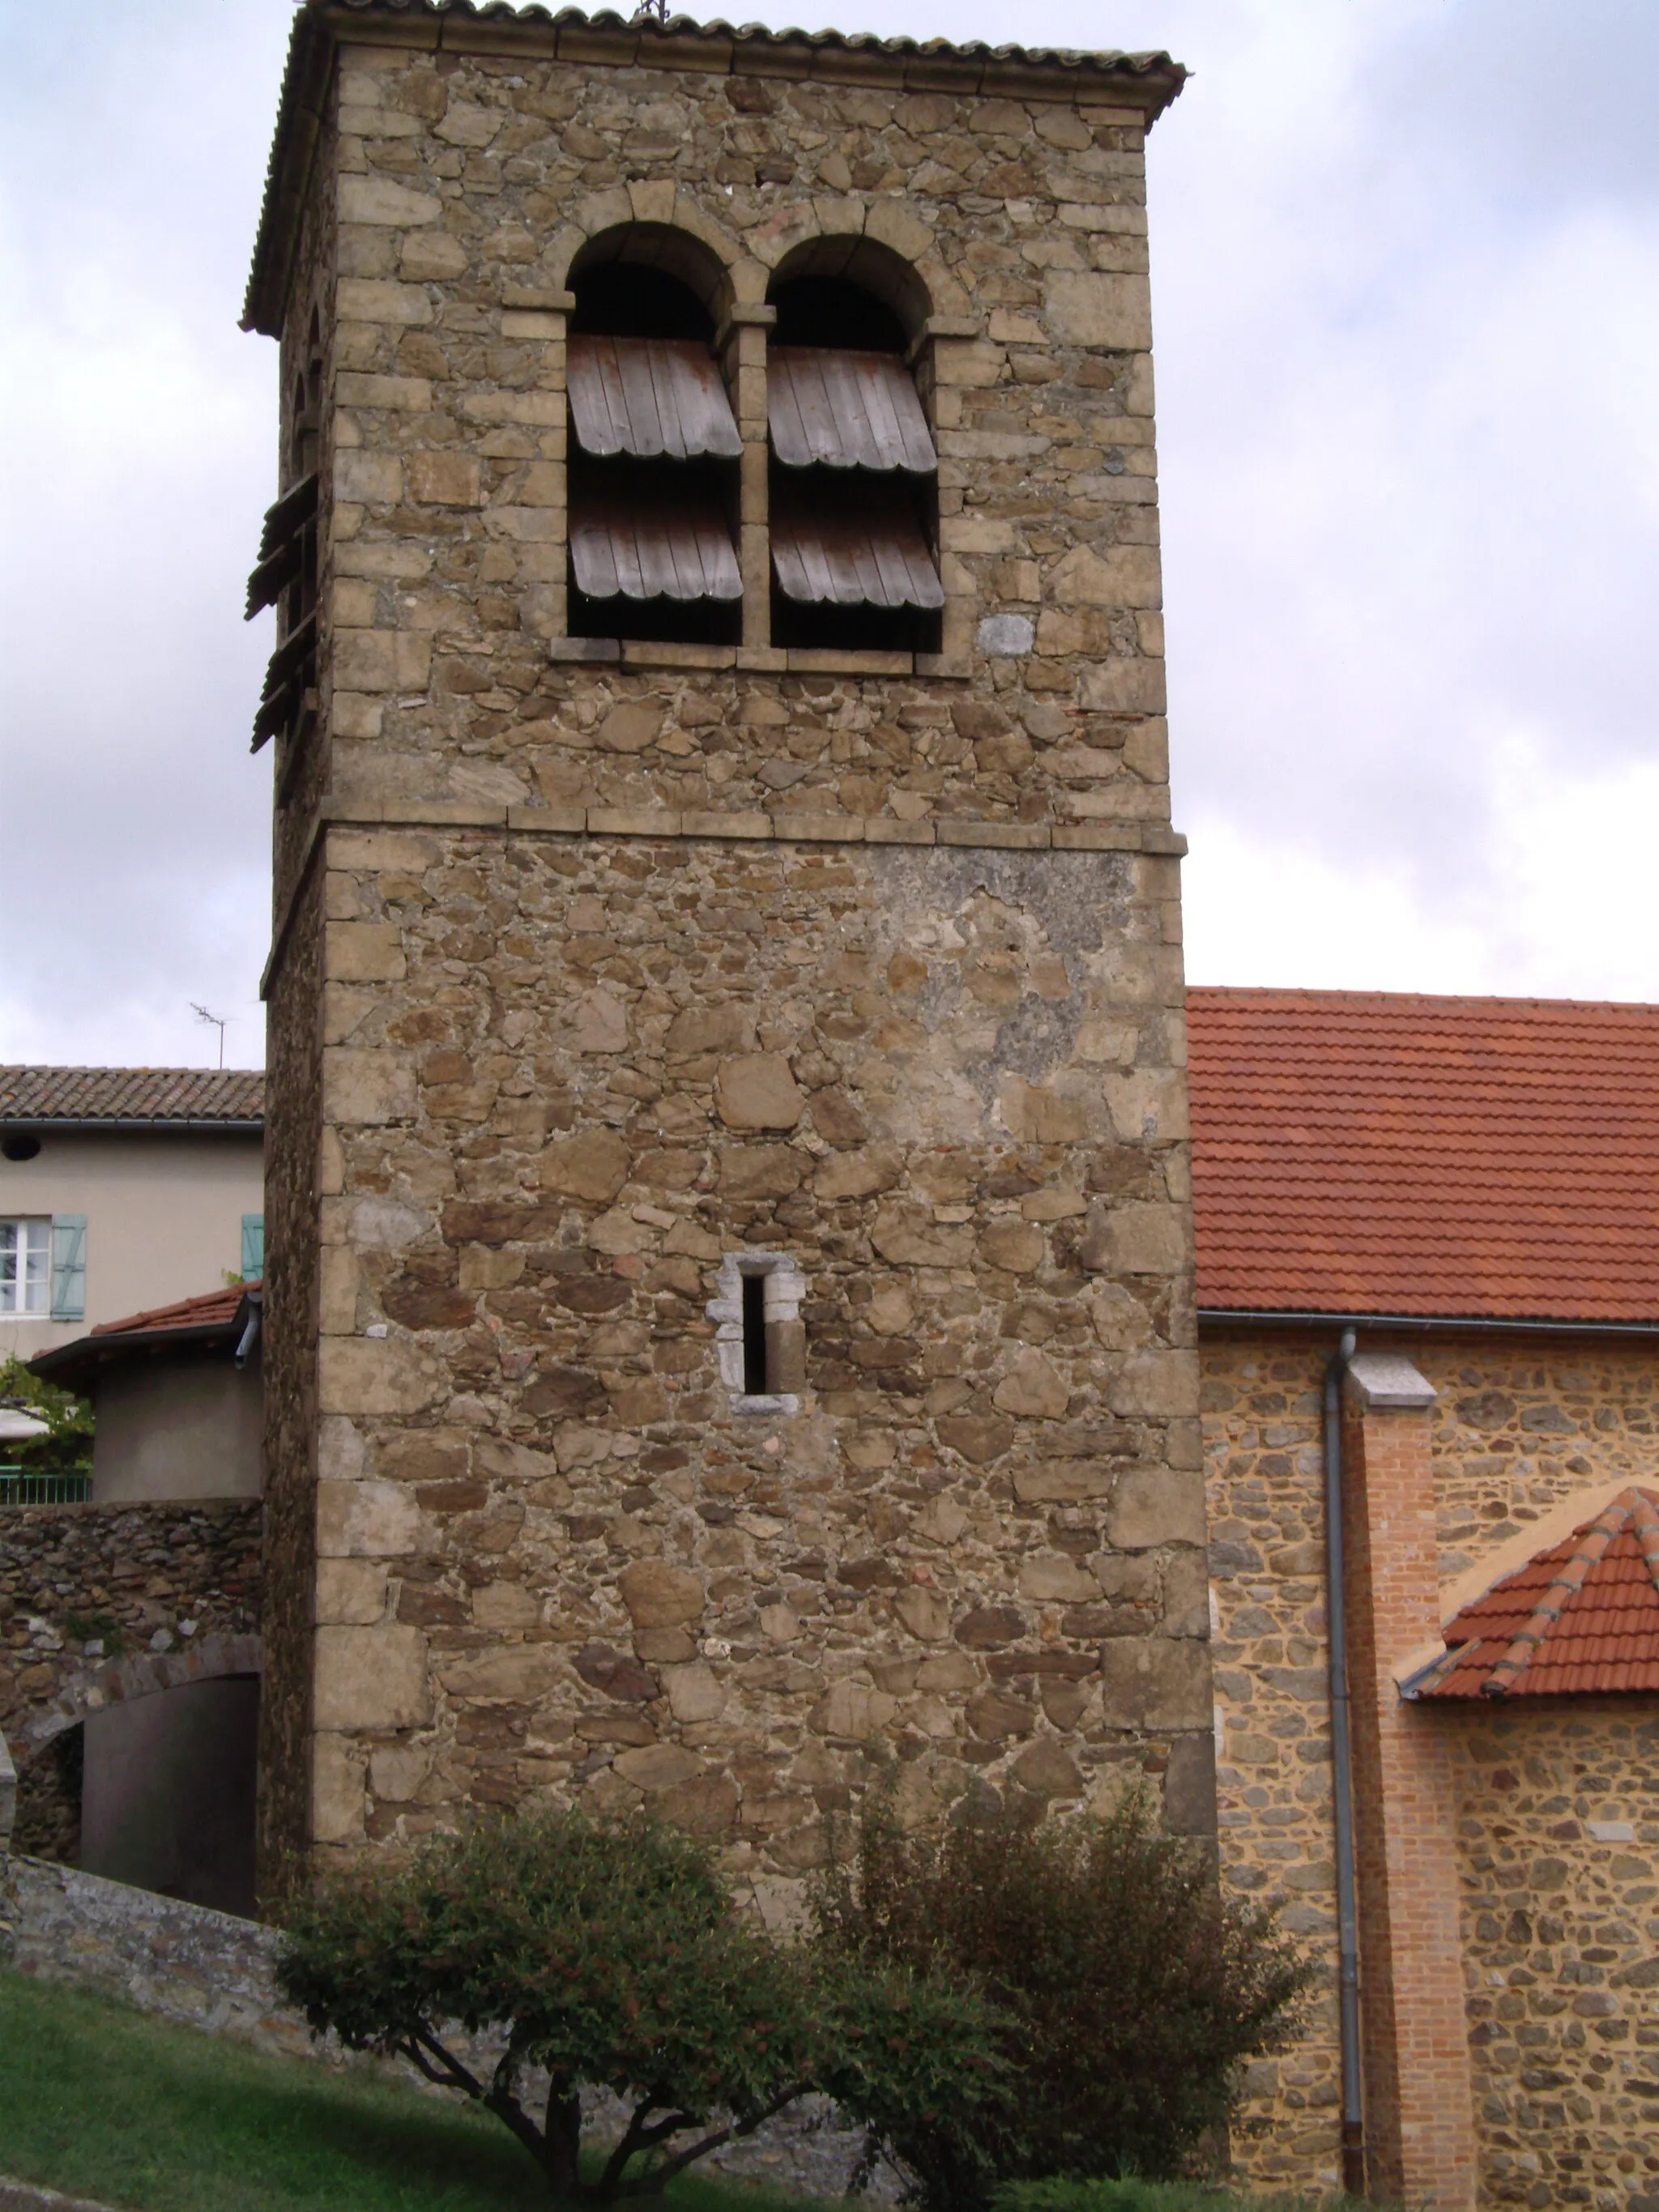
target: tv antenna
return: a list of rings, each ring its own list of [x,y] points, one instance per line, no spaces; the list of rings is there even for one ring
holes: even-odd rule
[[[222,1072],[224,1066],[224,1042],[225,1030],[230,1018],[217,1016],[203,1005],[191,1001],[195,1015],[200,1023],[217,1027],[218,1034],[218,1066]]]

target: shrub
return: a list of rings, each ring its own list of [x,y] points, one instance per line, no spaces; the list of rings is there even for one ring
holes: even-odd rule
[[[647,1821],[608,1823],[561,1812],[474,1822],[458,1836],[428,1839],[404,1861],[366,1863],[330,1878],[289,1909],[277,1978],[319,2035],[332,2029],[349,2048],[403,2055],[428,2080],[456,2089],[498,2116],[537,2161],[555,2196],[600,2202],[655,2192],[692,2161],[814,2090],[831,2094],[855,2120],[885,2134],[956,2125],[997,2089],[1003,2023],[964,1978],[946,1969],[788,1947],[738,1915],[707,1845]],[[580,2089],[604,2085],[632,2107],[625,2130],[593,2180],[582,2179]],[[494,2069],[475,2073],[458,2050],[451,2021],[471,2035],[503,2033],[506,2048]],[[550,2076],[543,2117],[530,2110],[524,2075],[533,2066]]]
[[[975,1978],[1009,2017],[1002,2052],[1017,2080],[1014,2095],[967,2116],[893,2129],[887,2146],[915,2176],[922,2202],[940,2210],[985,2204],[995,2182],[1055,2176],[1172,2175],[1207,2132],[1225,2124],[1235,2100],[1237,2063],[1293,2033],[1311,1972],[1264,1910],[1221,1900],[1208,1853],[1163,1831],[1135,1799],[1112,1817],[1046,1820],[1011,1810],[907,1837],[879,1804],[866,1812],[853,1862],[824,1878],[817,1899],[819,1941],[834,1954],[930,1971],[945,1966]]]

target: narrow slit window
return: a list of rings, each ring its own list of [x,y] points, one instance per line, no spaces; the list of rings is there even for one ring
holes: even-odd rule
[[[792,1258],[786,1253],[748,1251],[726,1255],[720,1267],[717,1294],[705,1310],[714,1323],[719,1370],[734,1413],[771,1416],[795,1414],[805,1386],[805,1335],[800,1310],[807,1285]]]
[[[764,1395],[769,1390],[765,1310],[765,1277],[750,1273],[741,1279],[742,1304],[744,1390],[747,1395]]]

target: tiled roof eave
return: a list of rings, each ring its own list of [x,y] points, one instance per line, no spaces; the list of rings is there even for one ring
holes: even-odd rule
[[[1477,1332],[1551,1332],[1586,1335],[1659,1336],[1659,1318],[1618,1317],[1556,1310],[1529,1315],[1481,1313],[1464,1309],[1455,1312],[1438,1310],[1426,1304],[1416,1309],[1333,1304],[1285,1306],[1230,1305],[1212,1300],[1197,1307],[1200,1326],[1244,1325],[1274,1328],[1393,1328]]]
[[[263,1118],[182,1115],[10,1115],[0,1111],[0,1121],[8,1130],[33,1133],[64,1130],[134,1132],[147,1130],[176,1133],[260,1134],[265,1127]]]
[[[531,38],[544,51],[591,66],[646,64],[712,73],[830,80],[883,81],[908,90],[1005,91],[1013,95],[1071,100],[1082,89],[1111,94],[1142,112],[1148,128],[1180,94],[1188,72],[1166,52],[1088,52],[824,31],[811,33],[678,15],[661,24],[608,10],[512,7],[496,0],[306,0],[295,18],[241,324],[243,329],[280,337],[299,220],[324,114],[335,46],[341,33],[370,35],[370,20],[378,17],[398,43],[441,50],[452,25],[457,47],[478,52],[481,31],[497,37],[504,52],[520,51]]]

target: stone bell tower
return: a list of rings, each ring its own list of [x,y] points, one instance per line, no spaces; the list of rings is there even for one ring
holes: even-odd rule
[[[1183,78],[1167,57],[1036,52],[395,0],[314,0],[298,13],[245,320],[282,344],[281,480],[249,597],[279,611],[255,745],[273,740],[276,811],[267,1281],[270,1512],[264,1812],[266,1867],[447,1824],[469,1803],[648,1803],[722,1842],[766,1893],[819,1857],[825,1824],[884,1765],[911,1819],[985,1790],[1085,1804],[1150,1777],[1178,1828],[1210,1826],[1210,1698],[1188,1187],[1177,863],[1167,785],[1142,142]]]

